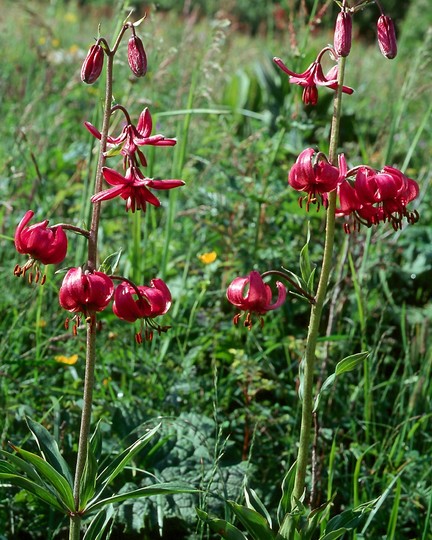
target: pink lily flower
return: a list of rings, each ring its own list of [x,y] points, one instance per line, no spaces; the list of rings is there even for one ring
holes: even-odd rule
[[[93,312],[101,311],[105,309],[109,303],[114,293],[114,286],[112,281],[106,274],[97,271],[91,272],[83,272],[81,267],[76,268],[72,268],[66,273],[59,291],[59,304],[65,309],[74,313],[81,312],[87,316]]]
[[[66,234],[61,226],[48,227],[49,220],[37,223],[29,227],[28,224],[34,216],[34,211],[28,210],[18,225],[15,234],[15,246],[18,252],[22,254],[28,254],[31,258],[39,261],[44,264],[57,264],[63,261],[66,255],[68,244]]]
[[[151,341],[153,337],[153,329],[159,333],[168,331],[169,327],[159,325],[153,321],[154,318],[166,314],[170,307],[172,302],[171,293],[163,280],[157,278],[152,280],[150,286],[134,286],[130,283],[125,281],[120,284],[116,289],[114,295],[113,311],[116,316],[121,319],[132,323],[139,319],[143,320],[142,324],[145,328],[144,336],[147,341]],[[142,334],[140,330],[135,336],[137,343],[142,343]]]
[[[113,187],[102,191],[92,196],[91,200],[93,203],[111,199],[119,196],[126,201],[126,211],[145,210],[147,202],[157,207],[161,204],[159,200],[148,188],[163,190],[175,188],[184,185],[184,181],[175,179],[165,180],[156,180],[149,178],[143,176],[138,167],[129,167],[124,176],[112,169],[103,166],[102,170],[105,180]]]
[[[235,278],[228,287],[226,295],[229,302],[247,313],[244,325],[250,329],[252,326],[252,321],[251,316],[253,312],[259,315],[265,314],[268,311],[276,309],[282,305],[286,298],[286,288],[281,282],[277,281],[276,285],[278,292],[278,296],[276,301],[272,304],[272,291],[269,285],[264,282],[259,272],[253,270],[248,276]],[[232,321],[237,324],[241,315],[237,314]],[[263,326],[263,318],[259,317],[261,326]]]
[[[334,52],[331,47],[325,47],[318,55],[315,61],[309,66],[307,70],[299,74],[292,71],[286,66],[280,58],[274,56],[273,60],[284,72],[288,74],[290,83],[299,85],[304,88],[303,92],[302,99],[305,104],[316,105],[318,98],[317,86],[325,86],[335,90],[338,86],[337,77],[338,79],[338,68],[336,64],[325,76],[321,64],[321,58],[326,51],[330,51]],[[341,88],[343,93],[352,94],[354,90],[345,85]]]
[[[290,169],[288,177],[288,182],[295,190],[307,192],[307,211],[311,203],[317,202],[317,194],[325,206],[328,200],[327,193],[334,191],[342,180],[343,176],[343,164],[345,164],[343,156],[339,156],[340,169],[330,164],[322,152],[317,152],[312,148],[307,148],[301,152],[292,168]]]
[[[108,136],[107,143],[111,148],[115,148],[123,144],[120,153],[126,157],[133,159],[136,152],[139,156],[140,162],[143,166],[147,165],[146,158],[138,147],[147,145],[158,146],[174,146],[177,141],[173,138],[167,138],[161,134],[151,135],[153,124],[151,115],[149,110],[146,107],[139,116],[138,124],[134,127],[127,115],[128,123],[124,127],[120,135],[116,137]],[[83,123],[93,136],[100,140],[102,133],[89,122]]]

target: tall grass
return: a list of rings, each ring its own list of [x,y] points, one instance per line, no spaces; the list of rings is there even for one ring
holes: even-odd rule
[[[143,348],[133,343],[133,332],[107,313],[100,338],[104,349],[95,389],[95,417],[103,423],[105,453],[158,416],[164,416],[164,431],[150,456],[134,465],[166,479],[182,476],[204,486],[203,500],[212,510],[224,512],[223,504],[212,495],[217,487],[239,501],[243,482],[256,489],[275,516],[283,472],[294,459],[298,425],[296,388],[308,308],[295,298],[247,336],[231,325],[232,312],[224,300],[224,289],[233,276],[247,273],[252,265],[298,268],[298,255],[308,229],[295,197],[286,187],[286,173],[303,145],[325,146],[326,133],[323,121],[329,103],[324,96],[318,110],[304,110],[296,95],[267,61],[274,54],[291,54],[287,34],[251,38],[218,21],[186,19],[153,11],[143,25],[143,38],[150,62],[144,93],[128,77],[126,64],[115,82],[115,99],[126,103],[135,119],[148,103],[160,133],[179,137],[174,163],[158,148],[149,161],[149,176],[184,179],[187,186],[163,197],[164,213],[152,208],[144,215],[128,216],[127,228],[114,200],[104,204],[106,233],[101,236],[102,259],[122,249],[119,262],[122,272],[137,280],[150,279],[154,270],[167,279],[174,298],[169,334]],[[319,352],[324,377],[341,357],[366,348],[372,352],[362,369],[346,375],[323,397],[316,436],[321,501],[334,495],[335,509],[354,506],[383,495],[378,512],[356,538],[427,539],[431,537],[431,467],[432,354],[430,333],[432,272],[430,187],[430,71],[422,69],[430,53],[430,39],[420,36],[409,44],[412,52],[377,70],[378,52],[374,45],[356,43],[346,82],[356,89],[343,120],[346,153],[355,165],[368,156],[377,167],[390,161],[421,182],[420,222],[407,230],[372,229],[347,237],[340,230],[333,284],[333,324]],[[2,12],[0,43],[3,52],[0,76],[1,121],[0,172],[1,271],[3,276],[0,331],[0,444],[21,443],[26,437],[25,414],[43,422],[55,435],[68,460],[74,454],[72,431],[78,423],[84,347],[80,333],[75,339],[63,329],[64,315],[57,306],[58,274],[50,273],[43,288],[26,287],[11,275],[17,258],[12,240],[16,224],[29,207],[53,223],[67,220],[85,226],[89,215],[89,180],[93,174],[93,141],[81,124],[86,119],[97,125],[101,114],[92,105],[101,97],[97,85],[89,92],[81,87],[78,70],[98,23],[111,29],[116,23],[102,10],[81,11],[75,3],[51,2],[29,7],[17,2]],[[131,535],[144,526],[149,536],[164,522],[164,538],[173,538],[170,527],[191,539],[207,537],[205,531],[197,530],[192,496],[185,496],[174,503],[150,502],[119,508],[116,534]],[[30,529],[33,538],[62,538],[62,523],[28,496],[0,487],[0,523],[7,538],[20,538]],[[310,215],[310,260],[318,260],[322,249],[322,214]],[[72,239],[76,254],[65,262],[65,267],[82,263],[83,242]],[[300,65],[307,64],[315,39],[322,42],[323,35],[310,35]],[[55,356],[79,354],[78,363],[70,366],[55,361]],[[233,100],[232,91],[241,79],[245,89],[241,100]],[[217,260],[206,265],[197,256],[216,250]],[[122,480],[138,484],[137,471],[129,471]],[[281,344],[281,330],[289,324],[290,336]],[[299,28],[298,42],[310,31]]]

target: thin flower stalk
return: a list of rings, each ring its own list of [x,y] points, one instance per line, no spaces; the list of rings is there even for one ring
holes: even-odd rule
[[[80,503],[80,490],[81,480],[85,465],[87,453],[87,448],[90,430],[93,397],[94,375],[96,360],[96,313],[86,319],[86,358],[83,397],[83,407],[82,412],[73,490],[75,509],[75,514],[70,516],[69,540],[79,540],[81,527],[81,517],[79,513]],[[106,159],[105,154],[107,143],[113,93],[113,66],[114,56],[122,37],[129,25],[124,25],[119,34],[113,48],[109,49],[108,44],[104,41],[105,52],[107,56],[104,110],[99,155],[95,179],[95,192],[101,191],[103,183],[102,169]],[[92,207],[91,225],[88,235],[88,249],[87,270],[92,271],[96,270],[97,262],[97,252],[98,234],[100,219],[100,203],[95,203]]]
[[[332,261],[335,229],[336,205],[336,191],[329,193],[326,217],[326,229],[323,261],[315,302],[312,306],[306,345],[305,356],[303,360],[304,366],[304,375],[301,424],[295,483],[293,493],[293,504],[302,497],[305,487],[306,472],[310,454],[310,434],[312,425],[314,389],[314,383],[313,379],[318,335],[322,312],[327,290]],[[341,57],[339,61],[338,84],[335,96],[330,139],[329,160],[331,164],[337,164],[337,151],[339,136],[343,79],[344,81],[345,57]],[[282,536],[287,533],[289,524],[288,520],[284,520],[280,532]]]

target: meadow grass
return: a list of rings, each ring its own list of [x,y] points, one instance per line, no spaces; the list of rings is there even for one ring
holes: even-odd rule
[[[104,203],[101,260],[120,252],[119,272],[141,282],[160,274],[169,284],[175,302],[165,321],[172,327],[169,333],[143,346],[133,342],[134,330],[106,312],[100,338],[102,353],[96,371],[94,422],[101,420],[105,454],[115,452],[147,427],[163,422],[156,444],[119,479],[119,484],[143,486],[149,479],[144,470],[163,480],[185,479],[205,490],[199,501],[188,495],[123,504],[117,510],[113,538],[154,538],[163,524],[163,538],[206,538],[210,534],[196,521],[195,504],[223,517],[230,511],[214,494],[241,501],[245,483],[257,491],[275,517],[282,478],[295,458],[299,424],[298,365],[302,356],[309,306],[295,297],[249,333],[232,326],[232,311],[225,299],[225,287],[236,275],[282,265],[298,272],[300,248],[304,245],[309,223],[311,232],[310,257],[318,262],[322,253],[323,213],[307,214],[297,206],[297,195],[287,188],[286,174],[303,147],[316,145],[326,152],[330,95],[323,92],[317,109],[304,110],[299,94],[271,64],[273,54],[307,66],[317,44],[332,40],[325,28],[312,34],[299,24],[297,40],[305,45],[297,57],[286,32],[253,37],[238,32],[223,19],[197,20],[154,11],[140,28],[151,66],[144,84],[130,80],[127,63],[119,60],[113,95],[136,117],[149,104],[159,133],[179,138],[174,155],[156,147],[150,156],[149,171],[157,178],[183,178],[187,185],[163,197],[163,208],[126,216],[117,200]],[[406,170],[421,185],[420,222],[395,233],[389,226],[346,236],[340,226],[328,306],[332,316],[318,350],[318,370],[324,379],[341,358],[363,349],[372,352],[361,368],[338,379],[321,399],[316,432],[317,505],[334,495],[334,512],[383,496],[377,511],[352,538],[432,539],[431,345],[432,214],[430,209],[431,145],[430,108],[432,40],[428,33],[415,40],[408,30],[400,41],[400,57],[384,64],[375,44],[356,42],[348,63],[347,82],[357,91],[345,104],[342,126],[343,149],[352,163],[391,164]],[[65,313],[58,307],[57,294],[61,276],[50,269],[44,287],[29,287],[13,276],[13,267],[20,259],[11,242],[17,222],[30,207],[40,219],[86,225],[89,218],[89,198],[95,166],[94,142],[82,125],[86,119],[97,125],[101,118],[102,86],[83,87],[79,77],[80,66],[98,26],[113,33],[117,24],[111,10],[88,8],[82,12],[75,3],[25,4],[18,1],[4,11],[0,29],[1,60],[0,93],[2,115],[0,156],[2,311],[0,339],[0,444],[6,450],[8,440],[31,447],[24,420],[26,415],[42,422],[55,435],[66,458],[73,464],[79,419],[85,342],[80,332],[76,338],[64,329]],[[54,538],[63,538],[65,523],[26,493],[0,486],[0,538]],[[86,247],[82,239],[71,237],[72,251],[64,266],[81,265]],[[198,255],[216,251],[217,260],[205,265]],[[78,362],[70,366],[58,360],[78,355]]]

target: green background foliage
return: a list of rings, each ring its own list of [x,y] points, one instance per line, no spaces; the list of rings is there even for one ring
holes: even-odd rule
[[[124,47],[117,60],[114,94],[136,120],[144,106],[150,106],[157,132],[178,137],[176,149],[158,148],[149,153],[148,176],[185,179],[186,187],[161,195],[162,209],[149,208],[146,214],[128,215],[119,201],[104,203],[100,261],[121,249],[118,272],[145,284],[155,276],[166,278],[175,302],[163,323],[173,326],[169,333],[139,347],[134,341],[134,328],[105,312],[99,337],[100,355],[96,372],[94,423],[100,421],[104,456],[122,451],[149,427],[163,424],[154,441],[116,480],[115,490],[144,487],[155,477],[166,482],[182,479],[202,489],[202,494],[138,500],[117,506],[112,538],[207,538],[209,533],[197,520],[195,506],[226,520],[233,512],[216,494],[241,503],[245,484],[257,491],[275,520],[282,479],[295,458],[299,423],[298,366],[302,356],[308,318],[308,303],[294,297],[250,331],[232,326],[233,309],[225,299],[226,287],[235,276],[283,266],[299,274],[299,253],[311,228],[310,259],[319,265],[323,240],[323,212],[301,210],[285,179],[300,150],[313,145],[327,152],[332,93],[322,88],[317,108],[304,108],[299,90],[270,61],[274,54],[302,72],[324,44],[331,42],[332,16],[324,15],[322,25],[307,26],[308,16],[296,2],[279,3],[295,17],[275,21],[272,3],[227,2],[220,11],[210,2],[179,3],[136,3],[133,21],[149,12],[139,31],[149,58],[149,73],[138,81],[129,74]],[[332,325],[323,326],[316,373],[323,381],[343,357],[366,349],[372,353],[360,368],[340,376],[321,398],[317,419],[317,504],[334,496],[333,513],[376,498],[400,475],[363,537],[359,531],[353,538],[430,539],[431,473],[431,363],[432,220],[430,191],[432,130],[430,120],[432,38],[427,0],[413,0],[403,14],[397,2],[383,0],[383,7],[397,20],[400,55],[390,63],[381,56],[372,36],[377,7],[364,12],[347,66],[347,83],[357,91],[344,100],[341,146],[350,164],[395,165],[419,182],[421,191],[417,205],[421,222],[396,233],[386,225],[345,236],[341,223],[327,308]],[[66,314],[58,307],[57,294],[62,274],[48,267],[46,285],[33,288],[13,276],[13,266],[24,261],[13,248],[14,228],[27,209],[34,209],[37,219],[87,225],[95,161],[95,143],[83,126],[84,120],[100,126],[103,82],[87,87],[80,82],[80,65],[101,23],[101,34],[111,36],[126,14],[103,2],[54,2],[2,2],[0,93],[2,120],[0,127],[0,268],[3,278],[0,331],[0,445],[6,451],[8,441],[34,452],[25,423],[25,415],[42,422],[56,439],[67,462],[74,464],[80,411],[85,342],[82,330],[75,338],[63,326]],[[0,486],[0,538],[64,538],[66,522],[24,492]],[[64,268],[84,263],[85,242],[73,235]],[[79,355],[75,365],[61,364],[55,357]],[[206,266],[198,255],[215,251],[217,259]]]

